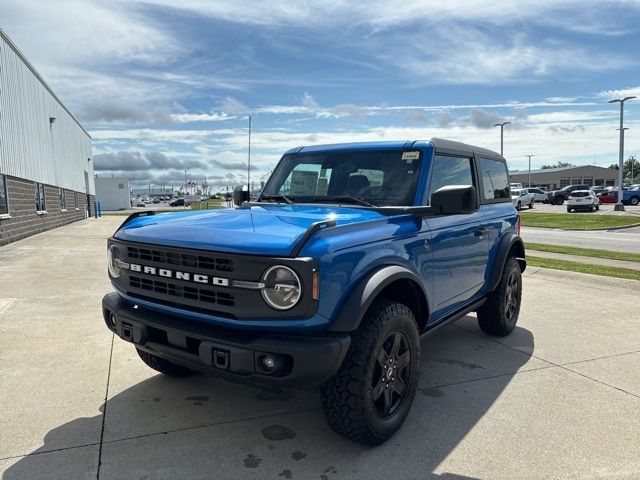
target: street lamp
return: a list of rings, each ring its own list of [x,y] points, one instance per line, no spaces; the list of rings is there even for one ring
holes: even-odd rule
[[[503,138],[504,126],[510,124],[511,122],[506,121],[508,122],[497,123],[493,125],[494,127],[499,126],[500,128],[500,143],[501,147],[500,148],[500,153],[502,157],[503,155]]]
[[[624,154],[624,129],[623,124],[624,102],[636,98],[635,96],[628,96],[622,99],[615,99],[608,102],[611,103],[620,103],[620,121],[619,160],[619,190],[617,202],[614,208],[615,211],[624,211],[625,209],[622,203],[623,191],[623,174],[624,162],[623,158]]]
[[[185,176],[185,183],[184,181],[185,188],[185,192],[183,196],[183,207],[186,211],[186,207],[187,201],[186,202],[187,191],[187,174],[188,170],[184,170]]]
[[[533,154],[529,155],[524,155],[527,156],[529,161],[528,164],[528,186],[530,189],[531,185],[531,158],[535,156],[536,155]]]

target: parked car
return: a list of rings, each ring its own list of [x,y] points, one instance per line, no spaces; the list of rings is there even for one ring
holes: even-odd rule
[[[185,201],[184,198],[179,198],[174,200],[169,203],[169,206],[174,207],[183,206],[185,205]]]
[[[513,205],[515,206],[517,210],[521,210],[526,205],[531,210],[534,206],[535,201],[533,194],[528,193],[526,189],[516,190],[518,189],[511,189],[511,197]]]
[[[184,376],[200,370],[232,381],[273,387],[319,385],[322,410],[331,429],[354,441],[374,446],[385,442],[402,426],[417,392],[422,350],[433,353],[434,347],[419,337],[475,311],[479,328],[488,335],[506,336],[516,328],[522,296],[522,272],[527,268],[518,212],[510,205],[507,164],[501,155],[478,147],[440,139],[301,147],[285,152],[256,202],[248,202],[248,191],[236,188],[232,197],[239,208],[157,215],[150,211],[129,217],[107,241],[108,275],[116,291],[103,297],[101,310],[107,328],[135,348],[144,364],[168,376]],[[157,382],[153,388],[192,389],[188,384]],[[231,402],[243,402],[241,389]]]
[[[574,190],[568,198],[567,207],[567,212],[570,213],[575,210],[588,210],[592,212],[595,210],[599,210],[600,206],[600,201],[593,191],[589,190]]]
[[[547,194],[542,189],[535,187],[528,187],[523,189],[534,197],[534,202],[546,202],[547,200]]]
[[[640,186],[633,186],[628,189],[623,191],[623,198],[622,196],[623,203],[631,205],[636,206],[640,204]]]
[[[596,195],[602,204],[606,204],[617,203],[617,191],[613,190],[607,190],[603,192]]]
[[[549,192],[547,195],[547,202],[552,204],[559,205],[563,205],[565,201],[567,201],[572,192],[578,190],[589,190],[591,186],[587,185],[570,185],[562,188],[558,190]]]

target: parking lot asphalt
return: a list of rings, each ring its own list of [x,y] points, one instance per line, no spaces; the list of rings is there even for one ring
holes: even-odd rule
[[[340,479],[435,478],[458,479],[640,478],[640,319],[637,296],[640,282],[532,268],[525,272],[522,312],[517,329],[508,337],[498,339],[482,335],[471,315],[423,340],[420,390],[404,427],[387,443],[374,449],[357,445],[334,434],[323,421],[318,393],[313,390],[267,391],[202,376],[174,379],[153,372],[138,359],[133,347],[110,334],[101,320],[101,295],[111,290],[105,271],[105,241],[123,218],[103,217],[66,226],[0,248],[0,471],[3,479]]]
[[[625,205],[625,210],[620,212],[614,211],[615,204],[601,204],[599,211],[593,212],[588,212],[588,214],[599,215],[636,215],[640,216],[640,205],[638,206]],[[522,211],[536,213],[550,213],[567,214],[567,205],[566,201],[563,205],[555,205],[538,202],[535,204],[533,209],[523,208]],[[575,212],[571,214],[576,214]]]

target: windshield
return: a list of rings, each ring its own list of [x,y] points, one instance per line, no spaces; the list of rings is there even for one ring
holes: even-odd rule
[[[514,196],[520,196],[524,193],[523,192],[522,190],[516,190],[512,189],[511,191],[511,195]]]
[[[269,200],[302,203],[316,202],[335,203],[349,203],[374,206],[405,206],[414,204],[417,185],[422,159],[419,151],[397,151],[372,151],[326,152],[292,155],[288,155],[282,159],[263,191],[260,200],[265,201]]]

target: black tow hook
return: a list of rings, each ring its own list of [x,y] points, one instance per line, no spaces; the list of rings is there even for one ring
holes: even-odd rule
[[[215,367],[226,371],[229,367],[230,359],[230,355],[228,351],[224,350],[214,349],[213,352],[213,363]]]

